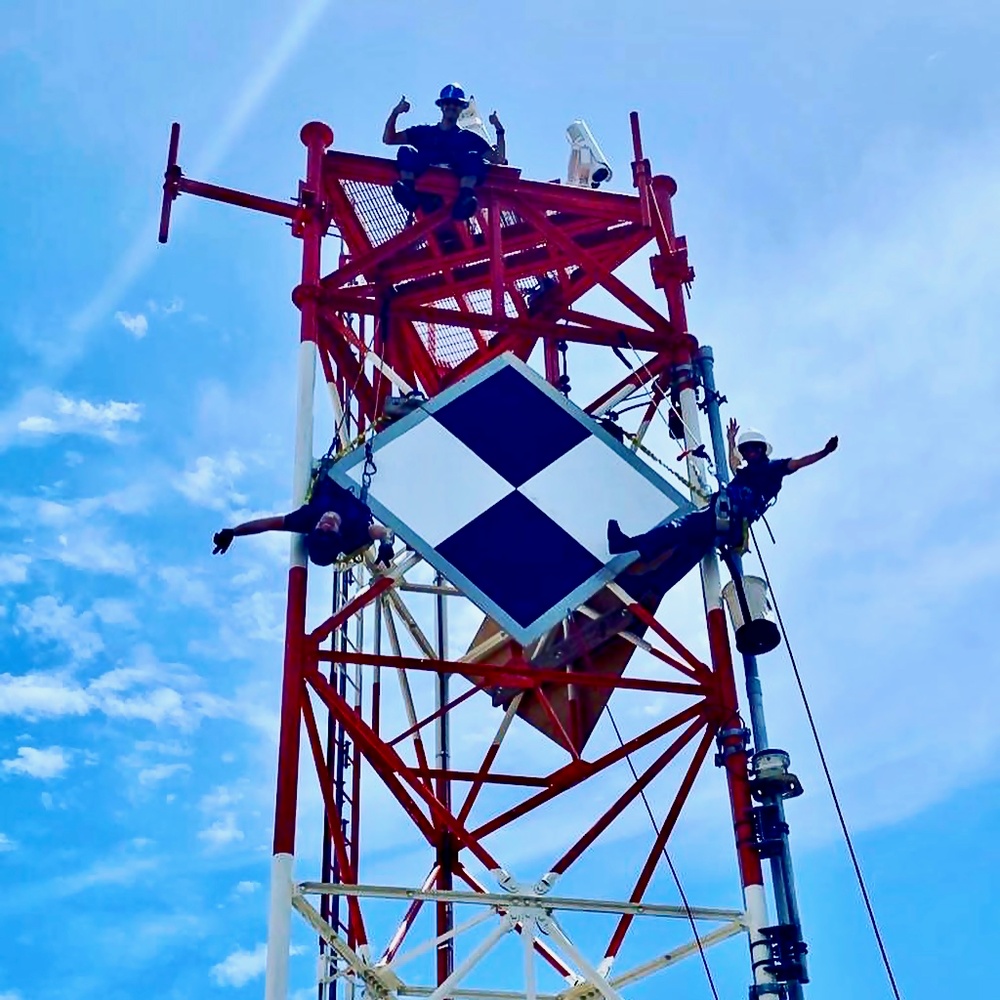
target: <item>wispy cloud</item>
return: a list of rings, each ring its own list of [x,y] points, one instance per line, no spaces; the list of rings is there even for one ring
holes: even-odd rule
[[[241,987],[263,974],[265,969],[267,948],[265,943],[261,943],[251,950],[238,949],[210,969],[211,978],[220,986]]]
[[[171,726],[183,731],[193,729],[201,719],[231,714],[233,710],[226,700],[204,690],[201,679],[192,673],[153,660],[139,650],[140,666],[113,668],[83,683],[67,672],[33,671],[19,675],[0,673],[0,714],[29,720],[63,718],[100,713],[112,718],[145,721],[157,726]]]
[[[94,616],[92,612],[77,613],[70,605],[61,603],[58,598],[51,595],[44,595],[34,599],[30,604],[17,606],[16,629],[40,641],[56,643],[65,647],[76,660],[88,660],[104,649],[104,642],[93,626]]]
[[[59,435],[81,435],[97,437],[110,442],[122,441],[122,426],[140,422],[143,410],[139,403],[114,400],[95,402],[82,398],[76,398],[49,389],[37,388],[28,391],[0,414],[0,446],[5,446],[16,440],[22,443],[38,442]]]
[[[0,555],[0,585],[7,585],[26,582],[28,574],[28,568],[32,561],[30,556],[23,554],[14,554],[10,555]]]
[[[20,775],[45,780],[61,777],[70,766],[70,755],[63,747],[55,746],[42,749],[24,746],[18,748],[16,757],[0,761],[0,766],[5,774]]]
[[[208,826],[199,831],[198,838],[213,848],[219,848],[244,839],[244,833],[239,826],[234,808],[242,799],[242,793],[220,785],[210,793],[202,797],[199,806],[203,813],[212,820]]]
[[[149,325],[146,316],[142,313],[131,314],[123,311],[117,311],[114,315],[115,320],[136,339],[141,339],[145,337],[148,331]]]
[[[18,846],[16,842],[12,840],[9,836],[4,833],[0,833],[0,853],[6,853],[16,850]],[[2,1000],[3,994],[0,994],[0,1000]]]
[[[138,774],[139,784],[147,787],[157,785],[180,773],[190,772],[189,765],[181,763],[161,764],[141,769]]]
[[[247,503],[247,498],[235,490],[235,482],[247,467],[235,451],[231,451],[220,458],[201,456],[196,459],[193,465],[180,474],[174,481],[175,488],[191,502],[199,506],[221,511]]]

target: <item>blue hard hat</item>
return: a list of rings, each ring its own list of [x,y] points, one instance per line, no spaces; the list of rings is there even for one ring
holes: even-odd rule
[[[465,95],[464,90],[458,83],[446,85],[441,91],[439,98],[435,103],[440,107],[443,103],[450,102],[457,103],[463,108],[469,107],[469,102]]]

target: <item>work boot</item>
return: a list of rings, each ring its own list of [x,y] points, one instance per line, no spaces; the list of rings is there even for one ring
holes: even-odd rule
[[[392,561],[394,553],[392,541],[383,540],[379,545],[375,562],[383,565],[388,568]]]
[[[411,213],[415,211],[420,205],[420,197],[415,189],[413,181],[399,179],[392,184],[392,194],[397,203],[406,210]]]
[[[610,554],[618,554],[635,550],[635,545],[632,538],[624,533],[621,529],[617,521],[612,519],[608,523],[607,532],[608,546]]]
[[[461,188],[452,209],[452,217],[459,221],[469,219],[476,213],[478,206],[477,198],[471,189]]]

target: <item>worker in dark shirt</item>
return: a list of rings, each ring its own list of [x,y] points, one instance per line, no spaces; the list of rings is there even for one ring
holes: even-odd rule
[[[459,192],[451,212],[456,220],[470,219],[478,207],[474,189],[484,178],[489,164],[506,164],[505,131],[495,111],[488,118],[496,131],[497,143],[493,147],[479,135],[458,125],[459,114],[470,105],[461,87],[454,83],[443,88],[436,103],[441,110],[441,121],[434,125],[417,125],[399,131],[396,127],[398,117],[411,109],[404,95],[391,112],[385,126],[383,140],[385,144],[401,146],[396,156],[401,178],[392,187],[395,200],[410,213],[421,207],[425,211],[433,211],[441,205],[438,195],[416,192],[415,179],[430,166],[446,166],[459,176]]]
[[[742,541],[744,522],[751,524],[760,518],[777,497],[785,477],[822,459],[837,449],[838,437],[831,437],[822,450],[800,458],[770,459],[771,445],[760,431],[748,429],[740,433],[736,420],[730,420],[727,430],[730,466],[734,474],[731,482],[704,507],[672,522],[636,536],[625,535],[615,520],[608,521],[608,550],[613,554],[638,550],[642,562],[671,560],[681,549],[692,566],[715,545],[738,546]],[[719,532],[720,499],[723,495],[729,504],[728,527]]]
[[[231,528],[224,528],[214,535],[214,554],[224,554],[237,536],[251,535],[271,531],[287,531],[305,535],[305,546],[310,560],[320,566],[329,566],[340,556],[352,553],[371,545],[373,541],[380,541],[377,561],[388,565],[392,557],[391,533],[385,527],[374,524],[371,510],[355,495],[324,475],[317,482],[307,503],[291,513],[248,521]]]

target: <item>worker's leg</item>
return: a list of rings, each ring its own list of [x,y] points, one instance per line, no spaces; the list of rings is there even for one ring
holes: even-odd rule
[[[452,213],[455,219],[469,219],[477,211],[478,203],[473,189],[484,179],[489,165],[478,154],[466,152],[454,157],[450,164],[451,168],[459,177],[459,192]]]
[[[711,505],[667,524],[659,526],[637,536],[624,535],[616,520],[609,521],[608,528],[609,551],[613,554],[638,551],[642,561],[649,561],[667,553],[679,544],[691,542],[711,544],[715,533],[715,508]]]
[[[425,155],[413,147],[407,146],[401,146],[397,152],[396,160],[401,178],[392,185],[392,192],[395,199],[406,211],[413,212],[420,204],[420,199],[415,189],[415,181],[418,176],[425,171],[430,164]]]

